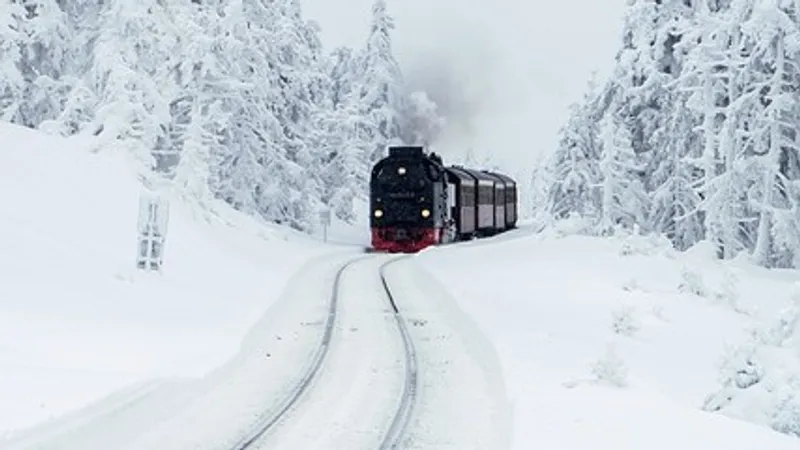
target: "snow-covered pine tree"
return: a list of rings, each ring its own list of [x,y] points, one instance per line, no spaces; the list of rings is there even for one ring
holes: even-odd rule
[[[606,118],[601,126],[600,137],[602,144],[602,153],[599,166],[602,179],[601,218],[596,232],[604,235],[613,234],[618,228],[630,230],[637,225],[641,226],[647,223],[647,215],[649,207],[647,194],[641,177],[645,167],[633,147],[633,137],[625,118],[631,115],[623,110]]]
[[[750,140],[749,149],[758,162],[759,180],[749,192],[749,201],[757,208],[759,215],[758,229],[753,255],[756,262],[769,267],[789,267],[794,265],[800,236],[796,216],[798,208],[797,174],[800,170],[797,165],[799,147],[796,124],[800,123],[800,98],[797,92],[797,80],[800,76],[797,62],[800,55],[800,34],[798,30],[797,5],[787,2],[754,9],[750,20],[743,25],[745,36],[752,44],[752,52],[748,62],[748,69],[761,77],[751,86],[759,101],[755,105],[754,127],[749,135]]]
[[[224,33],[216,2],[207,2],[200,4],[174,4],[173,11],[184,32],[178,37],[179,45],[183,52],[182,57],[172,69],[171,75],[181,94],[170,102],[170,121],[168,133],[172,148],[179,152],[179,160],[173,181],[183,191],[205,205],[212,194],[211,188],[215,170],[212,166],[213,155],[218,155],[228,150],[222,148],[224,137],[234,111],[241,107],[241,100],[244,96],[244,85],[232,76],[235,72],[229,64],[225,50],[232,47],[226,39],[231,36]]]
[[[438,124],[433,105],[420,96],[409,106],[401,74],[391,51],[390,31],[394,27],[384,1],[376,1],[366,49],[358,52],[341,49],[333,63],[323,55],[317,27],[303,20],[298,0],[217,0],[166,2],[157,1],[19,0],[0,8],[0,51],[3,57],[0,105],[7,119],[67,134],[84,133],[96,136],[95,147],[131,152],[149,169],[153,168],[201,198],[210,192],[238,208],[270,220],[306,230],[313,227],[315,207],[321,202],[335,203],[338,216],[353,219],[352,200],[365,194],[370,163],[381,156],[387,144],[398,141],[407,131],[405,116],[411,114],[416,123],[412,139],[429,142]]]
[[[619,111],[625,111],[624,121],[628,124],[632,139],[631,143],[635,153],[652,158],[652,153],[663,146],[668,137],[663,132],[671,106],[671,97],[668,88],[680,70],[680,61],[675,54],[675,46],[680,39],[680,32],[675,25],[688,13],[686,4],[682,1],[632,0],[629,4],[623,32],[623,47],[617,56],[617,64],[611,82],[615,86],[610,91],[614,94],[605,114],[614,115]]]
[[[97,38],[101,12],[105,4],[96,0],[57,0],[67,22],[70,38],[64,45],[70,57],[62,78],[71,86],[57,117],[51,120],[46,120],[39,125],[40,129],[67,136],[79,133],[85,125],[92,123],[98,101],[93,86],[88,83],[85,76],[93,62],[94,45]]]
[[[654,169],[648,182],[653,188],[649,194],[651,203],[649,222],[649,229],[656,233],[663,234],[680,250],[687,249],[704,238],[703,222],[699,208],[701,199],[694,187],[702,173],[693,162],[695,157],[693,153],[698,147],[699,136],[696,130],[697,120],[685,104],[686,95],[679,93],[675,95],[679,99],[675,104],[665,132],[672,137],[667,143],[666,148],[656,152],[653,165]]]
[[[317,155],[318,149],[312,147],[313,135],[319,131],[314,128],[315,116],[321,111],[330,110],[329,98],[330,90],[327,68],[322,53],[322,46],[316,24],[307,22],[302,18],[299,0],[271,0],[278,21],[275,26],[275,39],[274,44],[277,57],[278,86],[281,90],[285,109],[277,115],[283,126],[286,142],[287,157],[305,170],[305,176],[295,181],[298,191],[303,193],[307,200],[294,203],[294,213],[298,218],[303,217],[308,230],[316,219],[314,212],[318,206],[318,200],[322,194],[321,167]]]
[[[18,39],[16,44],[20,52],[17,66],[24,79],[23,95],[11,117],[12,122],[29,127],[38,127],[43,121],[55,119],[63,109],[63,104],[76,80],[71,72],[76,61],[72,52],[75,38],[68,25],[68,18],[55,0],[21,0],[6,6],[10,9],[19,4],[25,12],[17,21]]]
[[[719,27],[728,8],[722,4],[701,2],[683,10],[675,27],[681,36],[673,49],[673,56],[679,63],[680,72],[672,87],[671,97],[673,102],[668,126],[664,130],[670,138],[655,154],[655,169],[651,178],[653,209],[651,213],[654,231],[666,234],[677,248],[684,249],[707,237],[718,244],[721,254],[735,247],[735,235],[715,217],[716,208],[710,205],[721,200],[726,205],[736,205],[723,197],[731,190],[718,183],[716,176],[720,176],[719,147],[726,136],[722,131],[725,127],[727,114],[726,108],[730,102],[729,89],[735,69],[729,34],[720,33]]]
[[[222,66],[233,95],[226,100],[224,109],[229,118],[219,129],[219,144],[212,149],[211,191],[239,210],[260,216],[269,221],[288,224],[300,230],[306,226],[305,217],[296,217],[294,205],[303,195],[296,188],[296,181],[304,177],[304,170],[288,159],[286,137],[279,115],[286,110],[284,97],[278,83],[279,76],[274,33],[277,20],[273,6],[269,0],[245,0],[241,2],[223,4],[221,8],[214,8],[218,25],[217,40],[213,45],[217,50],[216,57]]]
[[[681,25],[692,16],[692,7],[681,1],[633,0],[629,4],[623,31],[623,45],[616,57],[617,63],[611,77],[602,90],[583,99],[582,105],[573,110],[560,145],[556,152],[553,172],[556,183],[550,191],[550,209],[555,217],[564,217],[573,212],[591,215],[602,224],[601,231],[607,232],[609,227],[637,225],[646,231],[654,224],[647,219],[654,216],[659,226],[670,221],[665,215],[668,211],[649,212],[650,205],[664,207],[663,194],[657,202],[647,198],[650,191],[670,189],[652,185],[652,181],[667,182],[671,176],[664,167],[658,167],[666,159],[660,153],[671,140],[665,132],[668,128],[674,100],[670,87],[681,70],[681,60],[675,48],[681,37]],[[597,144],[588,144],[597,140],[597,123],[606,118],[604,150]],[[583,156],[571,155],[563,150],[580,151],[582,147]],[[656,178],[651,176],[659,169],[662,173]],[[578,168],[573,162],[579,161],[585,166]],[[566,170],[568,161],[575,167]],[[569,183],[569,191],[565,191],[565,181]],[[602,158],[604,170],[598,169]]]
[[[402,112],[406,110],[402,74],[392,52],[391,32],[394,28],[393,18],[388,14],[386,0],[375,0],[372,9],[371,27],[365,50],[357,59],[359,77],[358,84],[354,87],[356,113],[362,119],[358,126],[358,139],[369,146],[369,162],[373,163],[385,156],[387,146],[401,141],[406,125],[403,121]]]
[[[352,100],[351,96],[357,83],[358,73],[358,62],[354,53],[353,49],[346,47],[339,47],[334,50],[330,56],[328,73],[330,81],[332,108],[338,108],[346,105]]]
[[[736,78],[741,68],[737,53],[739,38],[738,11],[723,4],[713,3],[697,4],[695,20],[680,46],[685,52],[684,70],[677,84],[678,93],[683,105],[674,114],[691,115],[695,123],[693,145],[683,152],[688,156],[683,161],[691,166],[692,181],[696,194],[701,200],[697,217],[701,220],[705,238],[716,245],[720,257],[731,257],[746,247],[746,234],[741,233],[741,227],[747,222],[740,182],[741,172],[736,164],[737,156],[734,131],[738,120]]]
[[[599,222],[602,214],[601,203],[601,181],[602,175],[600,169],[601,145],[594,101],[598,95],[593,82],[590,82],[588,91],[584,95],[582,102],[570,105],[570,115],[567,123],[560,131],[560,139],[557,148],[547,163],[549,172],[552,173],[552,185],[548,187],[547,205],[546,209],[553,218],[560,219],[568,217],[571,213],[576,213],[594,223]]]
[[[88,81],[98,103],[94,107],[95,114],[88,131],[98,136],[104,148],[123,148],[132,153],[146,166],[152,165],[160,172],[169,172],[178,161],[170,144],[168,129],[171,120],[170,102],[179,95],[177,87],[171,80],[171,68],[177,64],[182,53],[178,45],[181,32],[167,7],[159,0],[145,0],[134,2],[123,0],[110,0],[103,3]]]
[[[25,10],[21,4],[14,2],[3,2],[0,6],[0,119],[11,122],[15,120],[18,116],[21,104],[24,100],[26,85],[25,79],[21,69],[23,59],[20,48],[24,45],[25,37],[20,28],[26,14]]]
[[[353,109],[345,105],[334,109],[321,111],[317,117],[318,131],[315,135],[317,139],[311,141],[321,159],[320,164],[322,168],[320,175],[323,186],[322,201],[331,208],[337,218],[352,223],[356,218],[354,210],[354,201],[358,198],[363,198],[367,189],[370,166],[363,148],[363,142],[358,140],[357,129],[359,121]]]

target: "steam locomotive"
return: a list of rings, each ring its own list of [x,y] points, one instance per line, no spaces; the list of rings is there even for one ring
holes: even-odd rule
[[[389,148],[388,156],[377,162],[372,170],[370,179],[371,243],[373,251],[413,253],[430,246],[494,235],[516,227],[518,210],[517,199],[517,183],[509,176],[489,171],[468,169],[460,166],[444,166],[442,159],[434,153],[426,154],[421,146],[395,146]]]

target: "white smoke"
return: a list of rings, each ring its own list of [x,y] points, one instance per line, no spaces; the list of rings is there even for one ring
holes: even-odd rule
[[[563,0],[558,2],[535,0],[388,0],[389,13],[395,18],[396,28],[393,35],[394,50],[410,88],[425,91],[448,121],[433,145],[446,159],[461,160],[470,148],[478,160],[490,159],[493,164],[518,175],[520,180],[527,179],[538,155],[552,151],[556,144],[558,128],[566,121],[568,104],[579,99],[593,70],[598,70],[601,77],[608,73],[620,42],[621,13],[625,0]],[[366,38],[372,0],[301,0],[307,16],[319,21],[325,43],[330,48],[337,45],[361,46]]]

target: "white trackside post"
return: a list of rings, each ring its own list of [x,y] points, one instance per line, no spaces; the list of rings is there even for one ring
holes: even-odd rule
[[[153,192],[143,191],[140,196],[138,227],[138,238],[137,269],[159,271],[162,267],[164,246],[169,214],[169,205],[168,200]]]
[[[331,223],[330,209],[324,209],[320,211],[320,220],[322,224],[323,228],[323,236],[324,242],[327,242],[327,230]]]

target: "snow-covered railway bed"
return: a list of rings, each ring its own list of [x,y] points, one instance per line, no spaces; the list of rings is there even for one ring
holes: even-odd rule
[[[364,261],[357,261],[343,271],[339,284],[335,324],[328,342],[328,355],[305,395],[266,432],[257,439],[250,439],[246,447],[239,446],[235,449],[294,449],[303,448],[326,449],[367,449],[390,448],[403,437],[414,404],[416,389],[416,364],[414,348],[404,322],[398,317],[391,301],[391,294],[381,276],[384,265],[392,263],[392,256],[376,255]]]
[[[312,379],[321,373],[313,369],[323,360],[336,319],[337,299],[331,294],[341,290],[337,285],[348,265],[366,257],[354,253],[330,255],[311,260],[290,279],[281,296],[246,336],[239,353],[226,364],[202,378],[178,378],[154,384],[141,396],[117,396],[58,420],[10,437],[0,444],[0,448],[9,449],[87,450],[112,448],[127,449],[173,450],[181,448],[208,449],[234,448],[244,436],[249,436],[273,423],[300,398],[305,398]]]
[[[8,439],[9,449],[86,450],[117,448],[121,450],[228,449],[372,449],[415,448],[438,449],[507,448],[510,420],[501,373],[492,348],[442,287],[410,258],[385,255],[340,254],[312,260],[289,281],[282,295],[247,336],[237,357],[202,379],[173,379],[156,385],[130,402],[120,399],[105,407],[90,408],[70,419]]]
[[[500,450],[510,447],[512,428],[512,411],[506,395],[501,366],[494,349],[468,316],[462,312],[445,287],[410,258],[382,255],[352,264],[344,273],[341,282],[336,325],[331,339],[328,357],[308,393],[272,430],[250,448],[260,450],[309,448],[320,449],[440,449],[457,450],[490,448]]]
[[[462,311],[445,286],[423,268],[412,257],[399,260],[386,266],[382,274],[398,308],[398,314],[408,325],[410,335],[415,345],[417,368],[416,397],[412,415],[397,448],[434,450],[510,449],[512,432],[512,409],[507,398],[501,365],[494,348],[469,316]],[[493,298],[485,298],[486,303],[491,303]],[[491,277],[485,281],[491,284]],[[436,251],[449,251],[443,248]]]

